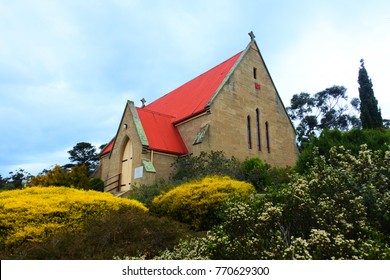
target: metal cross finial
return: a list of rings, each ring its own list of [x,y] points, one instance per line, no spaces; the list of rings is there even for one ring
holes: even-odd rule
[[[146,100],[143,98],[140,100],[142,103],[142,108],[145,107]]]
[[[250,33],[248,33],[251,38],[251,40],[254,40],[255,36],[252,30]]]

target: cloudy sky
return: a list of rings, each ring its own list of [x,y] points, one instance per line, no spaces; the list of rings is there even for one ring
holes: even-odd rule
[[[10,172],[22,167],[33,175],[56,164],[68,163],[68,152],[77,142],[89,142],[97,146],[107,142],[115,135],[126,101],[131,99],[139,106],[141,97],[150,102],[244,49],[249,42],[248,32],[253,30],[265,61],[285,105],[288,106],[293,94],[303,92],[315,93],[333,85],[347,86],[349,98],[358,96],[357,76],[361,58],[363,58],[384,118],[390,118],[390,85],[389,81],[390,49],[390,2],[381,0],[362,1],[358,0],[296,1],[268,0],[249,1],[243,0],[168,1],[107,0],[0,0],[0,173],[4,178]]]

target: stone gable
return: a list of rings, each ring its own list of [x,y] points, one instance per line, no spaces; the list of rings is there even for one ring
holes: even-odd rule
[[[298,156],[298,151],[295,140],[295,131],[253,37],[246,49],[234,57],[234,65],[231,57],[228,61],[231,69],[223,68],[228,72],[216,91],[211,93],[207,105],[196,114],[172,123],[177,130],[189,153],[197,155],[204,151],[223,151],[228,157],[233,156],[241,160],[253,157],[258,157],[273,166],[294,166]],[[153,149],[148,146],[148,141],[144,129],[147,125],[149,135],[153,130],[151,123],[143,124],[137,113],[134,103],[128,102],[121,120],[112,150],[101,158],[98,175],[106,184],[110,184],[110,178],[120,175],[118,191],[130,190],[134,185],[150,185],[162,179],[167,180],[172,171],[171,166],[178,155]],[[123,153],[130,153],[129,157]]]

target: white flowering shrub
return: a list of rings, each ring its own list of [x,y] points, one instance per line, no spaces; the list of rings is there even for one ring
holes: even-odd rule
[[[213,259],[279,259],[283,257],[283,252],[287,246],[283,239],[283,233],[280,229],[280,223],[282,215],[282,207],[273,205],[272,202],[265,201],[262,197],[253,197],[249,203],[239,202],[233,202],[225,211],[226,218],[224,223],[216,227],[208,234],[209,246],[211,253]]]
[[[313,165],[305,176],[297,176],[291,183],[271,199],[279,201],[284,205],[282,226],[287,230],[286,236],[302,237],[307,240],[308,250],[313,259],[330,259],[385,258],[390,256],[389,245],[389,206],[388,199],[390,192],[389,182],[390,174],[390,164],[389,160],[390,152],[383,153],[379,151],[374,152],[367,149],[364,144],[357,156],[352,155],[350,151],[346,151],[343,147],[331,148],[329,158],[317,155]],[[370,249],[373,245],[376,249]],[[287,237],[287,242],[291,243]]]
[[[154,259],[159,260],[209,260],[210,251],[208,247],[208,240],[205,238],[201,238],[197,237],[199,238],[194,238],[186,240],[182,240],[177,246],[175,246],[173,250],[167,250],[163,251],[160,255],[155,257]]]
[[[285,249],[283,253],[283,259],[300,260],[307,260],[312,259],[312,257],[310,253],[308,247],[308,241],[300,237],[296,238],[292,237],[291,239],[290,246]]]
[[[373,152],[362,146],[358,155],[354,155],[343,148],[332,148],[328,158],[317,155],[313,164],[305,175],[296,175],[288,185],[278,189],[268,190],[265,195],[253,195],[248,202],[238,201],[229,201],[223,213],[223,222],[213,228],[201,242],[197,240],[197,250],[189,250],[189,243],[183,243],[169,253],[165,251],[165,256],[171,258],[190,255],[199,259],[205,258],[216,259],[390,259],[390,185],[390,152]]]

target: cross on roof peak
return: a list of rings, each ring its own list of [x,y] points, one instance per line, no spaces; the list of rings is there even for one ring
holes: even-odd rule
[[[251,40],[254,40],[255,36],[253,32],[253,31],[249,32],[248,34],[251,38]]]
[[[143,97],[140,101],[142,102],[142,108],[146,107],[145,106],[146,101]]]

